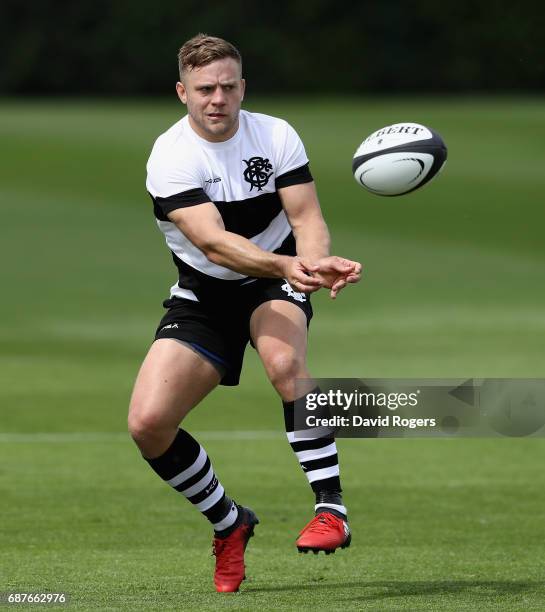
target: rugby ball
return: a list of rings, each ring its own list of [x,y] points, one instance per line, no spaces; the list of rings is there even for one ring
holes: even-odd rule
[[[438,174],[445,164],[447,156],[447,147],[439,134],[428,127],[415,123],[406,122],[386,126],[374,132],[363,141],[354,154],[352,168],[356,181],[371,193],[384,196],[395,196],[405,194],[422,187]]]

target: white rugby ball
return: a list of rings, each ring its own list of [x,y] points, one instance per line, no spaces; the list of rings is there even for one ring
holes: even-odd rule
[[[445,164],[447,156],[447,147],[439,134],[428,127],[415,123],[406,122],[393,124],[377,130],[364,140],[355,153],[352,166],[354,177],[359,184],[372,193],[385,196],[395,196],[408,193],[421,187],[438,174]]]

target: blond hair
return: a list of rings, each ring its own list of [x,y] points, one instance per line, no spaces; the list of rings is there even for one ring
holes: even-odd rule
[[[200,33],[183,44],[178,53],[178,60],[180,79],[183,80],[184,73],[193,69],[204,66],[218,60],[231,57],[238,62],[242,67],[242,60],[239,51],[230,43],[224,39],[207,35],[208,34]]]

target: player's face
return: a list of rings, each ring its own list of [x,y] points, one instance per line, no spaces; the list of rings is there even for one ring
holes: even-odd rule
[[[241,68],[239,63],[231,58],[225,58],[187,72],[184,76],[184,81],[176,83],[177,92],[181,101],[187,105],[190,124],[200,137],[212,142],[219,142],[227,140],[235,134],[238,128],[238,121],[240,108],[245,88],[245,81],[241,77]]]

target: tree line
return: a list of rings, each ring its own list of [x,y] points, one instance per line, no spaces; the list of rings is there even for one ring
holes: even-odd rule
[[[200,31],[227,38],[239,48],[244,58],[244,72],[254,92],[283,94],[290,93],[360,94],[365,93],[543,91],[545,87],[545,37],[543,33],[545,5],[532,0],[515,3],[501,0],[405,0],[361,1],[301,0],[266,2],[208,0],[151,1],[125,0],[29,0],[4,0],[0,5],[0,94],[148,95],[168,92],[177,77],[176,51],[186,39]]]

